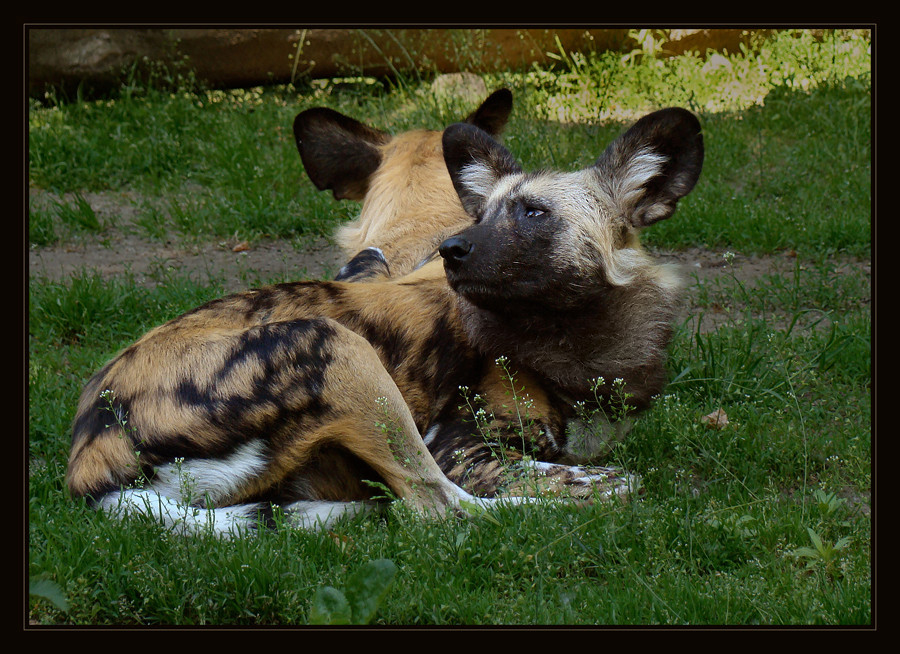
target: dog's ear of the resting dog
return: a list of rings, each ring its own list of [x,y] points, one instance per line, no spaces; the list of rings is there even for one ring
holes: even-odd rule
[[[667,108],[646,115],[608,146],[588,170],[593,173],[591,180],[607,207],[604,213],[610,221],[623,221],[632,232],[669,217],[674,213],[677,202],[691,191],[699,178],[704,156],[703,140],[699,120],[690,112],[680,108]],[[519,174],[522,170],[508,151],[487,134],[473,126],[460,123],[446,128],[443,141],[444,155],[452,181],[464,207],[470,215],[479,220],[491,195],[505,176]]]
[[[296,116],[293,125],[295,141],[305,169],[312,182],[320,190],[331,190],[335,198],[361,201],[366,195],[370,178],[382,161],[380,148],[391,140],[390,134],[325,107],[316,107],[302,112]],[[512,93],[507,89],[499,89],[491,94],[478,108],[465,118],[466,123],[477,127],[494,137],[499,137],[506,125],[512,109]]]

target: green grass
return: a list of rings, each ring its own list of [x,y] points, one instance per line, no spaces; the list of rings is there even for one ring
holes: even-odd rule
[[[89,270],[60,281],[32,275],[28,284],[28,575],[37,584],[27,601],[27,615],[35,623],[93,625],[308,624],[325,587],[349,594],[357,572],[374,560],[389,559],[397,570],[374,615],[373,624],[868,625],[872,623],[871,506],[871,283],[853,258],[871,255],[871,82],[867,39],[843,32],[816,43],[805,35],[782,34],[719,61],[689,55],[663,60],[647,56],[650,46],[631,55],[561,53],[559,68],[488,76],[488,88],[509,85],[517,104],[504,140],[526,167],[587,165],[625,124],[645,110],[674,103],[691,107],[703,120],[708,153],[700,183],[672,220],[649,229],[646,240],[660,248],[698,247],[749,254],[796,253],[795,265],[748,285],[729,275],[692,284],[698,311],[718,317],[715,331],[698,331],[693,320],[679,326],[671,349],[670,386],[613,455],[614,462],[643,476],[644,495],[631,503],[505,509],[467,521],[424,522],[395,506],[384,519],[351,520],[322,535],[281,529],[238,542],[178,538],[137,519],[116,523],[67,498],[64,482],[70,425],[82,384],[105,360],[151,327],[224,292],[221,284],[168,274],[146,287],[127,275],[106,279]],[[29,180],[53,196],[30,203],[29,238],[33,247],[103,236],[124,226],[83,208],[85,194],[127,191],[134,199],[137,233],[157,240],[322,236],[355,211],[353,204],[337,204],[306,181],[289,131],[294,115],[305,107],[324,104],[392,130],[446,124],[471,110],[467,103],[436,96],[420,80],[401,80],[388,87],[365,80],[352,85],[326,81],[291,87],[227,91],[129,86],[108,100],[32,104],[29,114]],[[700,419],[720,408],[730,421],[721,431],[705,427]]]
[[[648,232],[648,242],[671,246],[699,245],[765,252],[789,247],[805,254],[833,250],[864,255],[870,248],[871,114],[870,60],[866,41],[854,35],[835,35],[820,43],[786,34],[755,49],[735,54],[715,67],[693,54],[662,60],[634,57],[623,63],[621,53],[569,56],[569,66],[558,70],[487,76],[489,89],[506,85],[514,90],[515,110],[504,140],[525,167],[589,165],[617,133],[643,112],[677,103],[697,111],[703,122],[708,155],[699,187],[682,204],[677,218]],[[304,176],[290,129],[295,114],[310,106],[327,105],[393,132],[420,126],[440,128],[474,108],[462,100],[430,94],[425,83],[406,81],[386,91],[380,83],[335,84],[314,82],[307,85],[226,91],[129,89],[114,99],[31,106],[29,114],[29,174],[31,186],[59,193],[129,189],[140,193],[137,222],[148,236],[162,238],[164,224],[169,231],[192,236],[285,237],[326,235],[356,211],[352,203],[336,205],[328,194],[317,192]],[[53,237],[45,216],[32,231],[32,242],[43,244]]]

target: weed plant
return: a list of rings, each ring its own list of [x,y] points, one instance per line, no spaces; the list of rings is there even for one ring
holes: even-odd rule
[[[512,87],[516,104],[504,141],[525,166],[584,166],[633,118],[656,107],[680,103],[699,113],[708,154],[700,182],[673,219],[647,231],[652,247],[787,256],[796,265],[747,286],[735,274],[691,284],[698,312],[677,328],[669,362],[671,383],[607,461],[642,476],[643,494],[632,502],[598,501],[588,506],[553,503],[504,508],[467,519],[425,522],[395,502],[382,518],[352,519],[318,534],[281,528],[234,541],[173,536],[145,519],[113,521],[68,498],[64,482],[71,422],[82,385],[103,362],[151,327],[223,293],[222,284],[168,274],[146,287],[127,275],[108,278],[88,269],[60,282],[32,274],[28,286],[27,618],[32,625],[290,625],[359,619],[378,625],[872,625],[871,459],[872,455],[871,281],[858,259],[871,256],[871,42],[867,33],[837,30],[816,41],[807,32],[780,32],[735,53],[691,53],[663,59],[663,32],[641,32],[642,47],[630,53],[557,53],[557,66],[483,76],[488,88]],[[150,240],[326,236],[357,209],[314,190],[303,174],[289,127],[297,111],[324,104],[391,131],[423,126],[438,128],[470,112],[469,102],[432,92],[427,70],[413,78],[298,81],[292,86],[226,91],[204,89],[193,78],[165,77],[165,83],[131,83],[104,100],[32,100],[29,109],[29,242],[35,248],[129,229]],[[84,200],[98,193],[133,198],[136,220],[129,226],[98,217]],[[701,419],[717,409],[727,413],[727,424],[711,429]],[[360,593],[368,572],[382,576],[374,594]],[[716,317],[714,329],[703,328],[702,316]]]

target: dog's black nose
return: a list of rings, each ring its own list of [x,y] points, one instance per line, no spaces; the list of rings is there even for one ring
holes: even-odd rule
[[[447,262],[459,262],[464,260],[473,249],[473,244],[460,236],[454,236],[445,240],[439,247],[439,253]]]

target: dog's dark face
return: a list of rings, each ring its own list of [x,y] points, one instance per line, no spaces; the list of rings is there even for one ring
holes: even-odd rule
[[[643,227],[671,216],[678,200],[692,190],[702,168],[703,146],[699,123],[693,115],[682,109],[665,109],[646,116],[611,144],[591,167],[575,172],[524,172],[507,150],[472,125],[457,124],[446,129],[443,139],[444,156],[455,187],[466,210],[475,220],[475,224],[443,243],[440,249],[450,286],[478,307],[494,311],[523,310],[531,305],[566,310],[597,300],[607,285],[624,285],[636,276],[643,261],[636,236]]]
[[[452,288],[478,306],[489,309],[536,304],[566,307],[575,296],[582,296],[585,289],[577,290],[572,288],[595,278],[599,259],[577,260],[573,251],[571,215],[582,215],[592,202],[584,190],[583,180],[574,175],[548,177],[511,170],[504,175],[478,213],[473,213],[477,223],[446,241],[440,247],[448,280]]]

